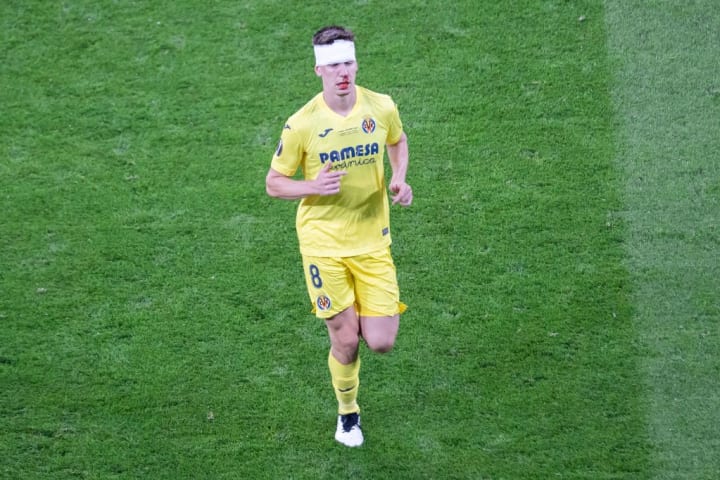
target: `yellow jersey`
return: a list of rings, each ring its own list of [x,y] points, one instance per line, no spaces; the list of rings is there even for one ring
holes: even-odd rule
[[[300,168],[305,180],[314,179],[327,162],[331,162],[333,170],[343,170],[348,173],[341,179],[340,193],[329,196],[314,195],[303,198],[299,204],[296,217],[296,228],[302,255],[329,257],[347,257],[369,253],[390,246],[389,204],[384,175],[384,156],[386,143],[392,145],[399,141],[403,132],[401,120],[396,106],[391,97],[356,86],[357,96],[355,106],[346,118],[330,110],[320,93],[289,118],[283,130],[280,142],[271,163],[271,169],[292,178]]]

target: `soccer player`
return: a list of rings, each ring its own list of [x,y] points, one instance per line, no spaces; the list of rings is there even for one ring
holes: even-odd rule
[[[408,145],[396,105],[389,96],[373,92],[355,84],[357,69],[353,32],[341,26],[327,26],[313,36],[315,71],[322,81],[322,91],[287,120],[266,178],[266,189],[269,196],[289,200],[300,200],[296,217],[296,226],[308,293],[316,316],[325,321],[331,345],[328,362],[332,384],[339,405],[335,439],[348,447],[361,446],[364,440],[360,422],[358,398],[360,362],[358,349],[361,338],[373,352],[386,353],[393,348],[399,326],[399,317],[406,307],[400,300],[395,267],[390,251],[389,201],[384,176],[384,156],[387,149],[392,175],[388,186],[392,194],[392,203],[407,207],[413,202],[413,191],[406,181],[408,162]],[[302,178],[294,178],[298,169],[302,169]]]

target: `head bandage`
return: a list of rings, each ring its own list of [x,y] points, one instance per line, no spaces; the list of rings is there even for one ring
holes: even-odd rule
[[[322,45],[314,45],[314,50],[316,62],[316,66],[321,66],[342,63],[349,61],[355,61],[355,49],[354,42],[346,40],[335,40],[332,44]]]

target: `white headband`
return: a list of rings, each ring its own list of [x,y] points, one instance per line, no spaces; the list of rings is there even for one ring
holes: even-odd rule
[[[314,45],[314,50],[316,62],[316,66],[321,66],[341,63],[349,61],[355,61],[355,49],[354,42],[346,40],[335,40],[332,44],[322,45]]]

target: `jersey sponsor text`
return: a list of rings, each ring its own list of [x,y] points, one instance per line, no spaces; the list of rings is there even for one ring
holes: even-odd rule
[[[333,150],[329,152],[320,152],[319,157],[322,164],[324,164],[328,161],[335,162],[341,161],[358,157],[374,155],[379,154],[379,144],[375,142],[370,144],[361,145],[346,147],[340,150]]]

